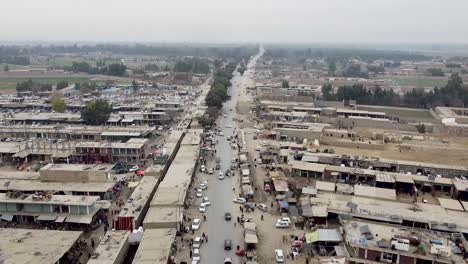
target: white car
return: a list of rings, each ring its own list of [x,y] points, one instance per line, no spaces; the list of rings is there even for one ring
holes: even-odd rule
[[[226,177],[225,176],[223,172],[219,172],[219,174],[218,179],[222,180]]]
[[[256,151],[260,151],[261,150],[261,146],[257,146],[256,149]]]
[[[244,204],[246,203],[246,199],[241,197],[240,197],[233,199],[234,204],[235,203]]]
[[[197,198],[201,198],[203,195],[202,190],[201,189],[197,189],[196,196]]]
[[[226,124],[226,126],[224,127],[228,128],[232,128],[232,125],[230,124]]]
[[[200,254],[200,250],[198,249],[194,249],[193,252],[192,260],[196,261],[200,261],[201,257]]]
[[[192,221],[191,228],[193,230],[197,230],[199,229],[201,224],[201,220],[199,219],[195,219]]]
[[[194,241],[193,242],[193,246],[194,250],[196,248],[200,248],[201,242],[201,237],[195,237]]]
[[[139,168],[139,167],[135,165],[136,166],[131,167],[129,170],[129,172],[134,172],[138,170]]]
[[[208,198],[209,197],[203,197],[202,203],[206,206],[212,205],[211,204],[211,203]]]
[[[200,183],[198,187],[199,189],[204,190],[208,188],[208,185],[205,183]]]
[[[279,221],[284,222],[288,222],[286,223],[291,224],[291,221],[289,217],[283,217],[279,219],[278,218],[277,222],[281,222]]]
[[[208,171],[209,174],[213,174],[214,173],[214,169],[212,168],[211,167]]]
[[[203,165],[201,165],[200,170],[201,172],[205,172],[206,171],[206,167]]]
[[[275,252],[275,259],[277,263],[283,263],[285,262],[283,250],[279,249],[276,249]]]
[[[257,164],[261,165],[262,163],[262,159],[257,159]]]
[[[201,203],[199,207],[199,212],[201,213],[205,213],[206,211],[206,205],[203,203]]]
[[[278,228],[285,228],[289,227],[290,224],[288,222],[282,221],[278,221],[277,223],[276,221],[275,227]]]

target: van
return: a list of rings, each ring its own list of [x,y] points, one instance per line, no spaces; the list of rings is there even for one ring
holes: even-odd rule
[[[408,239],[393,239],[391,243],[392,250],[393,249],[404,251],[409,251],[410,243]]]

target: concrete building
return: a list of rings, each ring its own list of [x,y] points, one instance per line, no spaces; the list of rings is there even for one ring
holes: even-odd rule
[[[17,191],[12,191],[5,193],[0,193],[0,208],[1,220],[10,221],[21,223],[30,223],[38,221],[48,221],[84,224],[91,224],[95,216],[101,208],[95,204],[101,198],[98,196],[86,196],[64,195],[55,195],[48,192],[32,194],[27,194]]]
[[[112,179],[111,173],[114,166],[114,164],[95,164],[91,165],[79,164],[48,164],[39,170],[40,176],[40,181],[49,181],[58,182],[62,181],[67,182],[104,182]]]
[[[134,259],[132,263],[135,264],[167,264],[170,259],[172,255],[173,249],[172,245],[175,239],[176,233],[176,228],[163,228],[161,229],[148,229],[144,231],[143,238],[139,246]]]
[[[0,231],[0,248],[3,250],[1,255],[3,263],[8,264],[22,264],[33,263],[56,264],[61,264],[70,263],[70,260],[76,260],[79,255],[77,251],[74,247],[79,239],[82,235],[82,231],[65,231],[43,230],[12,228],[2,228]]]
[[[128,252],[129,247],[129,243],[128,239],[130,232],[126,231],[110,230],[101,239],[99,245],[94,252],[91,258],[87,263],[90,264],[122,264]]]
[[[132,164],[138,164],[141,160],[147,156],[146,146],[148,142],[148,139],[133,138],[125,143],[107,142],[78,142],[75,146],[73,157],[73,162],[84,163],[95,163],[99,162],[110,163],[124,162]]]
[[[454,240],[451,236],[445,233],[439,233],[429,232],[419,229],[410,229],[401,226],[364,221],[352,220],[343,220],[342,223],[346,238],[346,242],[351,263],[373,263],[378,262],[402,264],[426,264],[460,263],[464,262],[462,256],[452,253],[453,251],[459,249]],[[461,234],[457,234],[459,238],[464,240]]]

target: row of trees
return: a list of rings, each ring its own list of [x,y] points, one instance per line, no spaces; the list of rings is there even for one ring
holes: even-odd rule
[[[230,85],[230,81],[233,76],[233,72],[236,68],[236,63],[228,63],[223,69],[219,69],[215,74],[213,78],[213,82],[209,91],[206,97],[206,105],[209,107],[215,107],[219,109],[221,108],[223,103],[229,99],[227,92],[227,90]]]
[[[437,106],[447,106],[462,107],[468,104],[468,89],[465,88],[461,77],[455,73],[450,78],[446,86],[440,88],[436,87],[432,90],[426,93],[424,89],[413,89],[402,95],[397,94],[391,89],[382,89],[379,85],[372,89],[368,89],[361,85],[343,86],[339,87],[336,93],[334,93],[331,84],[326,84],[322,86],[322,95],[324,100],[356,100],[358,104],[380,105],[391,106],[402,106],[420,108],[429,108]]]
[[[16,87],[16,91],[19,92],[32,91],[33,93],[49,91],[52,91],[52,84],[48,83],[43,83],[34,81],[31,79],[27,79],[29,80],[18,82],[17,81]]]
[[[198,58],[190,58],[192,59],[187,59],[179,61],[178,60],[174,66],[173,71],[178,72],[191,72],[197,74],[205,74],[209,73],[210,69],[209,64],[204,61]]]
[[[113,63],[106,66],[106,65],[98,67],[91,66],[89,63],[85,62],[73,62],[71,67],[64,67],[64,69],[69,71],[76,72],[82,72],[90,74],[101,74],[115,76],[122,76],[124,75],[127,68],[124,64],[118,63]]]

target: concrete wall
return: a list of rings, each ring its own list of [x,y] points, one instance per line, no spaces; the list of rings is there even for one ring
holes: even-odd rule
[[[371,143],[373,144],[369,144],[369,141],[365,141],[363,142],[359,141],[343,140],[326,137],[320,139],[320,143],[324,145],[328,145],[342,147],[362,148],[362,149],[383,150],[386,148],[386,145],[373,142]]]
[[[102,182],[107,181],[107,178],[110,177],[109,173],[105,171],[100,171],[92,170],[88,171],[80,170],[75,171],[65,170],[40,170],[40,180],[45,181],[68,182]]]

